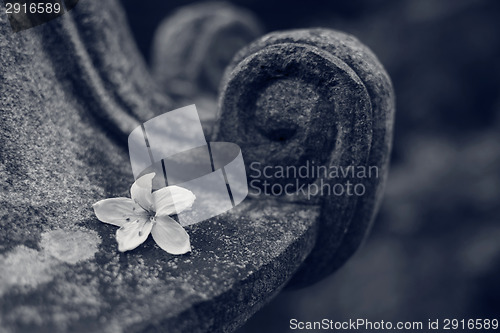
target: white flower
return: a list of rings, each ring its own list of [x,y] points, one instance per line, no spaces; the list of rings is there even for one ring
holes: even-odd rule
[[[131,198],[114,198],[102,200],[93,205],[95,214],[100,221],[121,227],[115,232],[119,251],[123,252],[134,249],[145,241],[150,233],[157,244],[165,251],[172,254],[183,254],[191,251],[189,236],[182,226],[168,215],[177,214],[191,207],[195,199],[195,195],[190,191],[184,188],[176,186],[167,186],[152,193],[152,180],[155,174],[151,173],[143,176],[136,180],[130,188]]]

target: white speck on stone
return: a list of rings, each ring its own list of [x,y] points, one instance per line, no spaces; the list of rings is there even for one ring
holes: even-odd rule
[[[0,256],[0,267],[2,268],[0,271],[0,295],[2,295],[10,289],[10,288],[15,286],[28,289],[33,288],[42,283],[50,282],[53,277],[53,267],[55,264],[54,260],[45,256],[36,250],[20,245],[5,256]]]
[[[73,264],[86,260],[91,259],[97,251],[101,240],[96,232],[89,230],[77,230],[72,231],[59,229],[43,233],[40,245],[42,250],[38,251],[22,245],[17,246],[10,252],[0,257],[0,296],[7,292],[13,287],[19,287],[27,291],[41,284],[50,282],[59,273],[65,269],[62,263]]]
[[[41,247],[46,253],[60,261],[70,264],[75,264],[81,261],[87,260],[92,258],[98,250],[98,247],[101,242],[100,238],[96,232],[91,230],[78,230],[74,231],[58,229],[60,230],[53,230],[42,234]]]

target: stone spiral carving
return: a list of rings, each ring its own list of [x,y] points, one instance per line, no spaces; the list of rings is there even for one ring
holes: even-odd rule
[[[215,97],[225,68],[237,51],[262,34],[262,29],[259,22],[252,13],[224,2],[209,2],[185,6],[163,20],[155,34],[152,50],[152,72],[166,93],[175,96],[185,98],[199,98],[199,95],[207,94]]]
[[[132,39],[120,3],[115,0],[101,1],[81,1],[67,14],[34,28],[14,34],[5,15],[0,15],[0,222],[0,331],[29,332],[38,331],[65,332],[69,331],[112,332],[118,331],[221,332],[233,331],[285,286],[308,256],[310,261],[296,277],[297,281],[313,280],[329,272],[332,261],[356,246],[347,242],[364,234],[368,219],[359,219],[359,223],[345,213],[347,203],[355,214],[371,214],[381,185],[373,183],[368,202],[315,203],[247,200],[226,214],[188,227],[194,251],[185,257],[170,257],[147,241],[141,248],[125,254],[117,252],[113,230],[97,221],[90,206],[97,200],[125,194],[133,180],[124,141],[132,129],[150,118],[173,109],[178,102],[173,96],[165,95],[152,79]],[[332,32],[294,32],[270,36],[288,36],[289,41],[264,45],[259,41],[237,57],[232,66],[235,80],[229,74],[222,98],[222,116],[217,136],[228,137],[248,152],[248,159],[299,164],[309,157],[318,163],[374,163],[384,167],[389,147],[392,94],[385,74],[372,55],[355,42],[336,34],[345,51],[344,57],[317,45],[333,45],[326,36]],[[282,72],[274,72],[265,61],[282,60],[283,51],[305,82],[293,77],[268,86],[263,94],[251,75],[239,75],[248,55],[259,54],[251,64],[260,59],[269,76],[286,77],[289,68],[286,64],[276,65]],[[245,90],[253,89],[260,107],[255,117],[234,117],[232,103],[251,99]],[[346,237],[335,237],[337,252],[332,260],[321,246],[335,235],[335,223],[345,222]],[[259,125],[260,150],[252,147],[251,133],[243,127]],[[272,110],[280,111],[285,99],[296,107],[290,109],[290,116],[281,117]],[[322,75],[320,66],[332,72],[333,81]],[[345,111],[328,114],[330,103]],[[317,42],[305,42],[314,34]],[[322,265],[314,255],[326,260]],[[236,134],[230,125],[239,126]],[[307,277],[309,270],[317,275]]]
[[[246,161],[247,172],[259,165],[263,168],[267,166],[286,166],[317,165],[330,166],[377,167],[378,177],[355,179],[350,174],[343,181],[361,182],[366,190],[362,196],[326,195],[312,198],[311,202],[321,207],[316,245],[292,280],[290,286],[300,286],[315,282],[334,271],[352,255],[359,246],[370,226],[379,205],[387,172],[391,144],[394,107],[394,96],[390,79],[381,64],[369,49],[352,36],[336,31],[324,29],[311,29],[271,33],[254,42],[236,55],[226,73],[220,100],[219,118],[214,135],[216,139],[235,142],[241,147]],[[323,174],[298,180],[296,187],[302,184],[328,184],[333,186],[337,180]],[[284,177],[264,177],[263,169],[255,173],[272,184],[289,184],[291,180]],[[285,195],[284,200],[301,202],[308,199],[298,196],[290,197]]]
[[[112,229],[98,221],[92,211],[92,204],[102,198],[126,195],[133,180],[125,139],[132,129],[154,116],[174,109],[173,98],[162,94],[150,75],[129,31],[120,2],[113,0],[98,1],[80,1],[73,10],[54,20],[19,33],[13,33],[6,15],[0,15],[0,301],[0,331],[25,332],[41,331],[62,332],[72,331],[105,332],[125,331],[212,332],[234,330],[279,291],[297,268],[312,245],[313,233],[311,227],[316,215],[304,204],[301,209],[280,206],[280,215],[274,214],[278,207],[270,202],[265,210],[255,209],[247,201],[222,216],[188,227],[194,251],[185,257],[167,256],[150,241],[133,253],[118,253]],[[301,223],[289,223],[300,219]]]

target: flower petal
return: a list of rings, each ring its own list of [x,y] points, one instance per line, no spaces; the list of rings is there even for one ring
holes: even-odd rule
[[[190,239],[187,233],[181,225],[171,218],[167,216],[161,216],[156,218],[156,221],[151,232],[153,238],[158,245],[165,251],[171,254],[184,254],[191,251]]]
[[[191,207],[196,197],[192,192],[184,188],[176,186],[168,186],[157,191],[153,192],[154,207],[156,212],[156,216],[166,216],[179,213]]]
[[[151,192],[152,192],[152,181],[155,176],[155,173],[151,173],[144,175],[137,179],[132,185],[130,190],[132,199],[136,202],[143,208],[149,211],[153,211],[153,200]]]
[[[145,218],[125,223],[122,227],[117,230],[116,235],[116,239],[118,243],[118,251],[123,252],[134,249],[145,241],[150,233],[153,226],[152,222],[149,218]]]
[[[100,221],[122,227],[127,221],[134,221],[142,216],[146,216],[148,214],[140,206],[131,199],[127,198],[113,198],[102,200],[94,204],[93,207],[96,216]]]

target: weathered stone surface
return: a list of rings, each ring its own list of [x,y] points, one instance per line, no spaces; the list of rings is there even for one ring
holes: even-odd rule
[[[124,140],[130,131],[145,120],[172,109],[177,102],[167,97],[156,87],[132,41],[120,6],[112,0],[98,2],[82,1],[70,12],[46,24],[14,35],[5,16],[0,16],[0,118],[0,224],[0,330],[7,332],[183,332],[232,331],[285,286],[315,246],[326,250],[319,235],[325,232],[325,222],[318,217],[325,212],[325,205],[312,205],[294,201],[248,199],[229,213],[187,228],[193,249],[189,255],[174,257],[162,251],[150,240],[132,252],[118,254],[114,237],[115,228],[101,223],[94,217],[91,206],[96,200],[124,195],[133,181]],[[323,156],[318,144],[325,150],[338,135],[340,146],[352,140],[358,152],[349,147],[337,151],[334,161],[361,164],[370,156],[372,123],[376,117],[371,94],[361,75],[333,56],[331,51],[298,43],[286,46],[272,46],[264,55],[273,58],[285,49],[290,59],[301,66],[301,73],[312,78],[310,57],[331,71],[340,88],[327,79],[322,90],[293,81],[285,81],[270,87],[270,94],[262,94],[261,104],[281,107],[284,100],[270,95],[296,93],[304,100],[295,111],[312,118],[310,123],[296,123],[293,116],[278,117],[272,112],[263,112],[258,116],[265,122],[260,135],[272,142],[290,138],[290,128],[301,135],[306,155],[322,163],[331,159],[331,155]],[[354,203],[340,200],[334,204],[345,209],[343,214],[334,215],[342,231],[350,220],[341,218],[354,210]],[[274,150],[249,152],[249,156],[263,156],[274,162],[287,157],[271,144]],[[351,107],[354,119],[328,114],[330,101],[346,114]],[[329,137],[317,139],[334,121],[339,129]],[[291,153],[301,145],[290,141],[291,163],[300,163]],[[317,99],[319,107],[309,110],[301,107]],[[315,118],[316,114],[327,115],[328,123]],[[231,120],[232,114],[222,112],[222,118]],[[324,275],[319,261],[313,260]],[[338,246],[339,240],[325,247]],[[251,139],[242,131],[242,139]],[[365,228],[362,224],[359,234],[364,234]],[[238,121],[250,120],[242,116]],[[319,82],[326,77],[319,75]]]
[[[314,29],[271,33],[261,38],[238,53],[226,73],[225,82],[220,102],[220,119],[215,132],[215,137],[220,140],[233,141],[241,146],[248,168],[256,161],[261,163],[261,168],[278,165],[300,167],[308,162],[313,165],[377,167],[379,177],[361,180],[367,190],[363,196],[323,196],[314,201],[322,207],[321,226],[316,247],[292,282],[296,286],[312,283],[331,273],[349,258],[360,245],[371,223],[379,205],[387,172],[387,167],[391,144],[394,107],[394,97],[389,77],[372,52],[353,37],[336,31],[323,29]],[[266,178],[271,184],[279,182],[286,183],[289,179],[270,179],[262,173],[262,181]],[[321,184],[319,177],[308,177],[302,182]],[[336,180],[324,176],[326,183],[335,184]],[[294,197],[295,202],[307,199]],[[347,177],[346,181],[354,181],[354,177]]]
[[[114,227],[99,222],[93,214],[91,205],[100,199],[125,195],[133,180],[123,138],[144,119],[168,110],[171,102],[155,88],[131,40],[119,5],[114,1],[81,1],[71,12],[46,24],[14,34],[5,15],[0,15],[0,115],[1,119],[0,142],[0,331],[5,332],[119,332],[159,331],[178,332],[230,331],[239,325],[283,287],[313,246],[316,211],[307,206],[285,206],[277,202],[254,203],[250,199],[229,214],[189,227],[193,252],[187,256],[176,257],[166,254],[150,240],[134,251],[123,254],[117,252]]]

